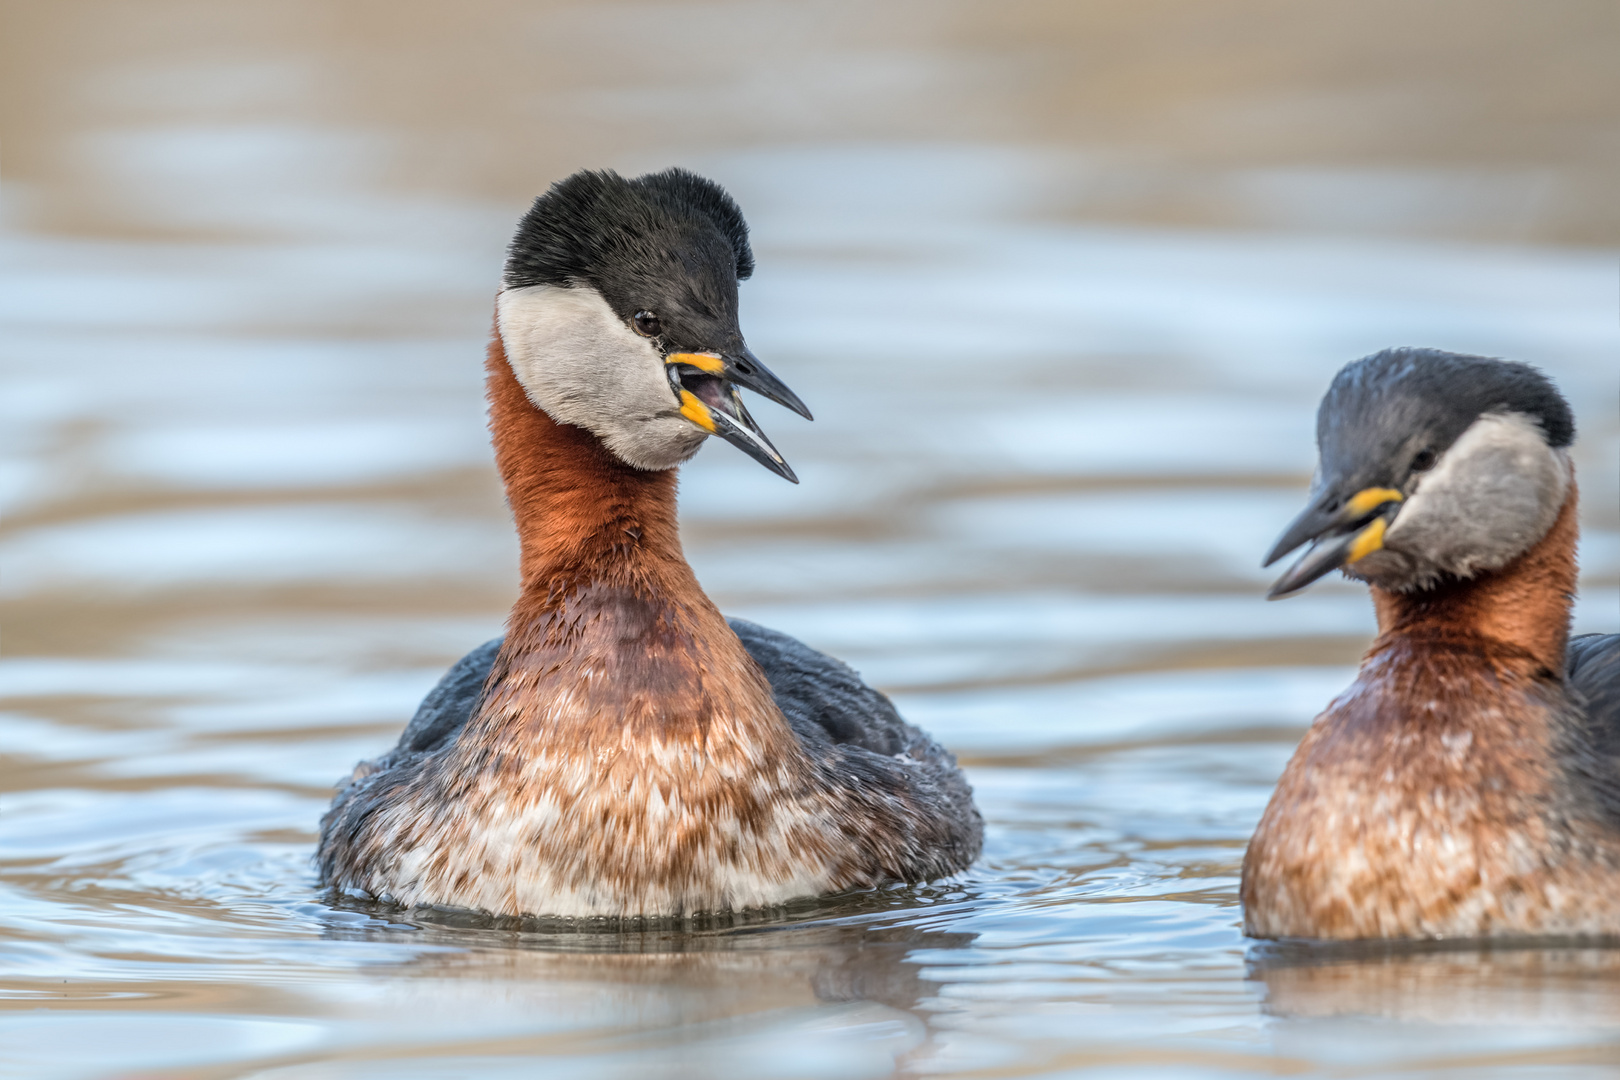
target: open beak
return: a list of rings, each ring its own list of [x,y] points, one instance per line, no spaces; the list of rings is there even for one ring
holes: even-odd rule
[[[1312,546],[1271,586],[1266,599],[1280,599],[1298,592],[1335,569],[1352,564],[1382,547],[1386,529],[1398,512],[1404,497],[1400,492],[1390,488],[1370,487],[1360,491],[1330,511],[1319,500],[1302,512],[1284,531],[1262,565],[1269,566],[1308,541]]]
[[[802,401],[745,347],[733,353],[672,353],[665,357],[666,373],[678,399],[682,415],[702,429],[723,438],[790,482],[798,483],[796,475],[751,417],[742,401],[738,388],[748,388],[794,411],[807,419],[814,419]]]

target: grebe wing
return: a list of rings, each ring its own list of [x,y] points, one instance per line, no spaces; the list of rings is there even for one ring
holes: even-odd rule
[[[453,665],[424,699],[403,733],[393,753],[397,755],[428,753],[447,743],[469,720],[481,697],[485,682],[504,638],[495,638],[474,649]]]
[[[810,648],[791,636],[741,619],[728,619],[728,623],[766,675],[777,704],[791,724],[802,735],[813,726],[834,743],[859,746],[885,757],[910,752],[919,741],[930,745],[932,741],[903,720],[887,696],[867,685],[849,665]]]
[[[734,618],[728,623],[768,678],[775,700],[806,750],[842,783],[869,796],[877,795],[899,829],[889,834],[889,841],[901,844],[899,876],[907,880],[927,880],[964,869],[977,857],[982,845],[983,821],[972,800],[971,789],[952,754],[921,730],[905,722],[887,696],[865,684],[853,669],[785,634]]]
[[[1584,698],[1587,715],[1593,727],[1613,748],[1620,749],[1620,635],[1586,634],[1570,639],[1567,654],[1567,674],[1570,685]]]

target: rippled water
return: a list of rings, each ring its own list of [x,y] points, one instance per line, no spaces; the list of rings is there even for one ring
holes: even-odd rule
[[[1264,604],[1260,554],[1297,507],[1309,475],[1314,401],[1340,363],[1390,343],[1430,344],[1539,361],[1576,401],[1586,530],[1578,630],[1620,630],[1614,254],[1603,251],[1064,223],[1006,214],[1007,196],[1040,170],[1004,147],[714,146],[683,158],[728,183],[751,217],[761,269],[742,291],[749,343],[816,411],[814,425],[764,403],[759,418],[804,481],[793,488],[723,445],[708,446],[683,476],[683,527],[690,561],[723,610],[785,630],[848,660],[961,756],[989,825],[985,857],[958,881],[811,902],[783,913],[628,933],[331,903],[316,890],[309,855],[334,780],[388,744],[446,664],[496,632],[514,589],[516,552],[482,431],[480,355],[503,238],[522,205],[469,197],[399,200],[333,181],[297,208],[230,211],[262,231],[173,238],[17,231],[7,254],[3,594],[7,606],[0,921],[5,1069],[25,1077],[637,1077],[1607,1075],[1620,1063],[1620,953],[1594,949],[1320,951],[1259,948],[1241,937],[1235,884],[1244,843],[1294,743],[1315,711],[1348,680],[1373,623],[1360,590],[1331,581],[1286,604]],[[350,230],[359,190],[411,228]],[[195,177],[165,205],[181,218],[210,210]]]

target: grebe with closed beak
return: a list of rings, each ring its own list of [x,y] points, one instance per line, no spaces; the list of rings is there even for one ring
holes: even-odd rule
[[[745,409],[738,388],[750,389],[809,418],[808,409],[747,349],[738,324],[738,283],[754,270],[744,217],[719,185],[680,169],[627,180],[611,172],[581,172],[554,185],[526,214],[510,247],[486,369],[493,445],[521,542],[521,589],[503,637],[465,656],[429,695],[393,750],[358,766],[323,819],[317,864],[327,886],[405,905],[441,905],[507,915],[657,917],[759,907],[861,887],[935,879],[965,869],[981,850],[982,822],[956,760],[846,666],[785,635],[736,619],[728,624],[699,586],[681,551],[676,522],[676,468],[716,434],[791,481],[795,475]]]
[[[1312,546],[1272,589],[1272,597],[1288,596],[1338,567],[1370,585],[1380,630],[1353,685],[1315,720],[1289,763],[1247,849],[1241,887],[1246,932],[1258,938],[1389,939],[1620,935],[1620,635],[1568,636],[1576,583],[1577,497],[1569,452],[1575,429],[1569,406],[1546,376],[1524,364],[1425,349],[1391,349],[1350,364],[1335,377],[1318,413],[1319,465],[1307,507],[1283,533],[1266,564],[1309,542]]]

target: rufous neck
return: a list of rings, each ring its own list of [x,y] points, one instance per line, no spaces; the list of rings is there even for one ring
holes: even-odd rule
[[[1450,580],[1424,592],[1400,593],[1372,587],[1380,632],[1379,645],[1401,638],[1482,639],[1531,658],[1538,667],[1550,673],[1562,673],[1568,640],[1571,610],[1577,585],[1576,544],[1578,537],[1576,488],[1572,480],[1565,502],[1552,528],[1534,546],[1501,569],[1466,580]]]
[[[525,592],[549,590],[559,576],[606,582],[638,578],[658,564],[673,561],[684,567],[676,521],[676,471],[637,469],[617,459],[587,430],[556,422],[530,400],[511,369],[498,331],[490,344],[486,365],[492,441],[521,544],[520,572]]]

